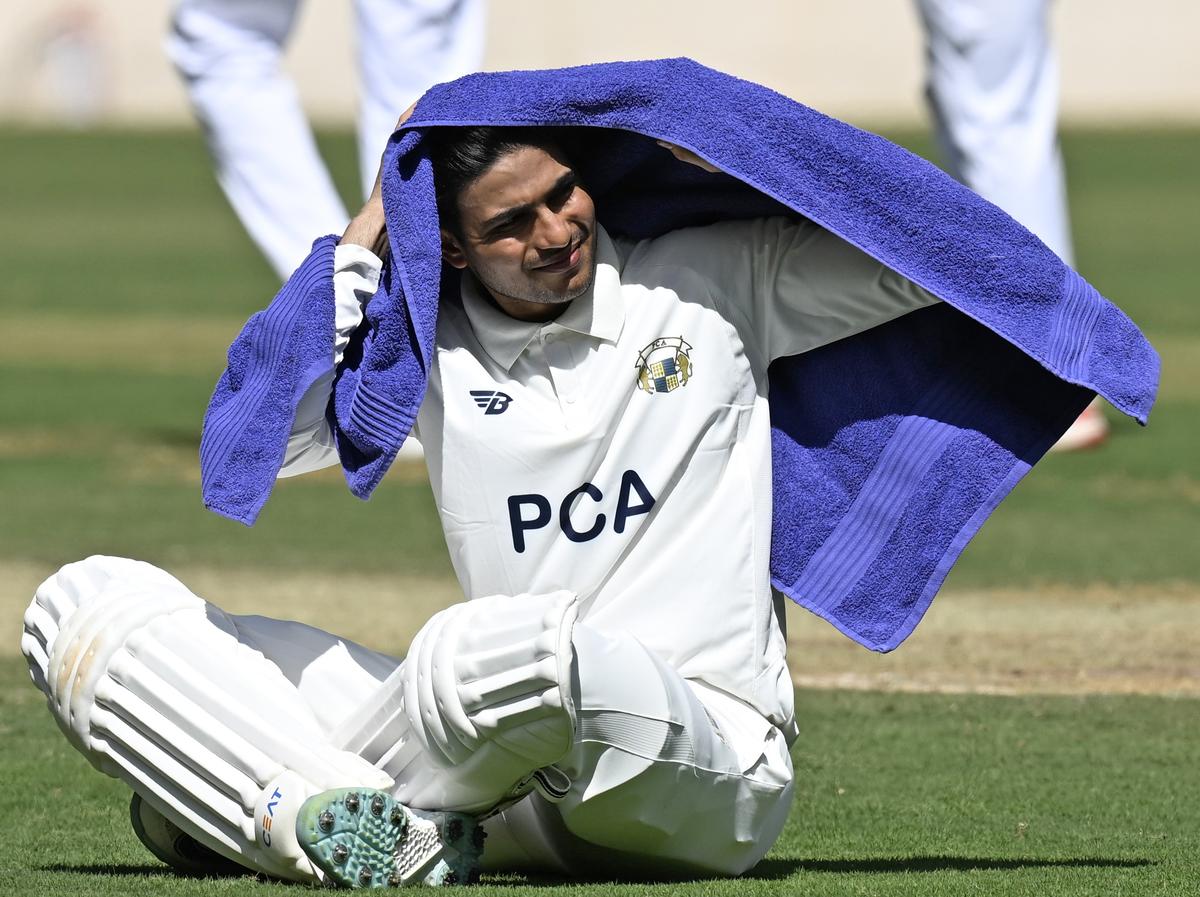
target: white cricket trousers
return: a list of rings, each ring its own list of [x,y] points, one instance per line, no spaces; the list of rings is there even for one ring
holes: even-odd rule
[[[118,558],[94,557],[65,567],[41,585],[26,614],[22,649],[64,735],[101,771],[120,777],[160,812],[207,846],[257,871],[309,882],[318,877],[285,827],[281,805],[293,814],[306,796],[334,786],[382,787],[423,809],[457,809],[431,803],[430,794],[460,805],[495,802],[522,791],[513,781],[541,784],[486,821],[485,868],[652,875],[741,874],[759,861],[781,833],[792,799],[792,766],[783,734],[750,707],[715,689],[682,678],[628,633],[592,629],[569,594],[483,598],[439,611],[418,634],[406,662],[300,623],[224,613],[151,564]],[[409,722],[388,715],[407,699]],[[432,687],[432,699],[421,704],[421,691]]]
[[[315,144],[293,83],[281,67],[283,49],[295,22],[301,0],[177,0],[165,49],[184,81],[196,117],[204,129],[219,183],[246,230],[283,280],[308,253],[314,238],[343,230],[349,218]],[[482,62],[485,16],[484,0],[355,0],[356,47],[361,89],[357,119],[359,162],[364,197],[370,192],[385,145],[401,112],[433,85],[478,69]]]
[[[1061,155],[1057,135],[1058,77],[1056,60],[1048,26],[1049,0],[917,0],[927,40],[927,96],[934,119],[939,148],[949,173],[1018,220],[1069,264],[1073,256]]]

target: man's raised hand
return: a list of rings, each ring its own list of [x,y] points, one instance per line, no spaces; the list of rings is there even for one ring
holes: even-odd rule
[[[383,260],[388,250],[388,244],[382,198],[382,172],[383,160],[381,155],[380,166],[376,176],[372,190],[364,205],[349,223],[339,243],[360,245],[371,250],[377,256]],[[400,115],[394,130],[398,130],[411,116],[416,104],[414,103]]]

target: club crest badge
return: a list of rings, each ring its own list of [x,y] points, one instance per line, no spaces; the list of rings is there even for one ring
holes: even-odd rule
[[[639,352],[637,381],[639,388],[651,394],[658,393],[667,393],[687,384],[695,370],[690,357],[691,346],[681,337],[659,337]]]

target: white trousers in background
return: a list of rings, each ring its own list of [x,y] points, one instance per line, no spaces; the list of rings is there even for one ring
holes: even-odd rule
[[[294,86],[281,67],[281,56],[300,7],[299,0],[178,0],[166,49],[185,83],[196,116],[205,132],[219,183],[244,226],[281,278],[286,278],[306,256],[315,237],[341,231],[349,218],[317,149]],[[483,60],[484,0],[354,0],[361,93],[358,120],[359,160],[364,196],[370,191],[383,149],[400,113],[432,85],[477,69]]]
[[[1056,59],[1048,28],[1049,0],[917,0],[927,39],[927,93],[944,162],[952,175],[1021,222],[1069,264],[1073,260],[1062,163],[1057,136],[1058,79]]]
[[[26,614],[22,649],[63,733],[99,770],[123,779],[157,810],[207,846],[253,869],[303,881],[318,877],[286,828],[303,798],[316,791],[340,786],[387,787],[400,799],[431,810],[430,795],[449,795],[447,802],[494,801],[538,768],[544,785],[487,821],[486,869],[557,869],[568,873],[739,874],[759,861],[782,831],[792,797],[792,766],[783,734],[756,712],[722,692],[682,678],[626,632],[599,632],[575,616],[578,605],[570,595],[481,598],[440,612],[419,633],[405,662],[299,623],[224,613],[151,564],[95,556],[65,567],[41,586]],[[432,681],[434,697],[405,722],[398,706],[416,707]],[[477,737],[485,730],[502,733],[482,748]],[[553,697],[561,681],[565,705]],[[451,755],[457,766],[438,768]]]

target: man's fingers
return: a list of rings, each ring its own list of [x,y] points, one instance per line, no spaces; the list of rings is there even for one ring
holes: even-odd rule
[[[700,157],[695,153],[663,140],[656,140],[656,143],[671,152],[678,160],[695,166],[709,172],[715,173],[720,170]]]
[[[396,127],[397,130],[404,125],[406,121],[410,118],[416,106],[416,102],[415,102],[407,108],[400,116],[397,122]]]

